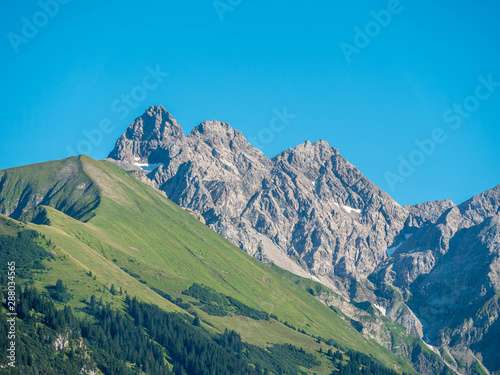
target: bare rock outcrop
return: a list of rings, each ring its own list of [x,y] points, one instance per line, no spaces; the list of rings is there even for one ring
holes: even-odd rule
[[[263,262],[271,262],[298,275],[321,282],[343,297],[331,299],[327,303],[364,323],[364,331],[391,348],[379,323],[369,323],[368,315],[353,312],[351,303],[369,302],[394,322],[402,324],[409,333],[428,342],[418,351],[406,350],[422,373],[444,373],[449,370],[443,363],[438,369],[433,362],[441,353],[450,367],[463,374],[474,374],[475,362],[483,363],[491,372],[500,370],[498,335],[500,331],[498,299],[500,294],[500,185],[456,206],[450,199],[402,207],[375,185],[325,141],[305,142],[270,159],[251,145],[240,132],[224,122],[206,121],[197,126],[186,136],[173,116],[160,106],[152,106],[131,124],[118,140],[108,159],[125,169],[134,170],[174,202],[191,211],[210,227],[249,254]]]
[[[308,275],[328,279],[327,284],[346,297],[355,298],[350,291],[351,280],[366,279],[379,263],[387,258],[385,250],[403,228],[409,212],[372,183],[354,166],[341,156],[336,148],[330,147],[326,141],[306,142],[269,159],[259,150],[251,145],[238,130],[233,130],[229,124],[217,121],[206,121],[197,126],[186,137],[174,117],[161,106],[153,106],[131,124],[117,142],[108,159],[131,169],[143,169],[149,179],[173,201],[202,215],[208,225],[250,254],[265,259],[267,253],[272,254],[279,265],[289,268],[290,261],[280,263],[279,259],[291,259],[296,269],[301,269]]]

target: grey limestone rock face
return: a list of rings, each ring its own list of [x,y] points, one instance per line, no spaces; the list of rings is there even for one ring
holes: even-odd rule
[[[419,228],[424,224],[428,222],[435,223],[441,216],[444,212],[456,205],[449,199],[447,200],[436,201],[426,202],[421,204],[409,205],[405,207],[409,212],[406,222],[407,227],[412,228]]]
[[[341,156],[336,148],[330,147],[326,141],[311,143],[307,141],[270,159],[248,142],[240,132],[224,122],[206,121],[197,126],[186,137],[175,119],[162,106],[153,106],[133,122],[117,142],[109,158],[131,170],[146,165],[153,171],[146,170],[148,178],[173,201],[202,215],[209,226],[252,255],[279,251],[295,262],[295,266],[317,277],[329,279],[329,285],[347,297],[350,293],[344,279],[365,279],[387,256],[385,251],[404,226],[409,212],[372,183],[354,166]]]
[[[160,106],[152,106],[147,109],[145,113],[134,121],[116,143],[116,146],[109,155],[109,158],[133,165],[139,161],[148,161],[152,163],[157,162],[169,157],[169,152],[176,148],[175,146],[184,139],[184,134],[181,127],[173,117]]]
[[[498,354],[500,343],[498,339],[500,324],[499,320],[500,268],[500,185],[473,197],[458,206],[447,209],[435,222],[430,221],[418,228],[411,236],[404,240],[391,257],[379,265],[370,278],[376,284],[388,283],[412,295],[408,304],[424,326],[423,333],[427,341],[436,346],[444,347],[464,364],[472,365],[477,360],[483,363],[489,370],[500,370],[500,358]]]
[[[367,178],[325,141],[305,142],[270,159],[251,145],[240,132],[224,122],[206,121],[197,126],[186,136],[173,116],[160,106],[153,106],[133,122],[118,140],[108,159],[126,169],[138,171],[171,200],[199,216],[207,225],[252,256],[264,262],[271,262],[298,275],[322,282],[347,300],[359,303],[367,301],[382,308],[385,316],[405,327],[408,332],[438,347],[467,365],[455,367],[458,372],[469,374],[476,359],[492,370],[500,370],[498,335],[500,331],[498,299],[500,292],[499,227],[500,185],[456,206],[450,199],[402,207]],[[424,352],[414,353],[415,359],[427,362],[421,367],[422,373],[432,373],[430,356]],[[340,299],[332,299],[330,303],[349,314],[352,305]],[[373,325],[371,329],[373,336],[385,341],[384,334]]]

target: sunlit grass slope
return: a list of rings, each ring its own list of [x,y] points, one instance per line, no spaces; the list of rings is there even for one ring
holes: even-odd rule
[[[35,282],[41,286],[53,285],[58,278],[65,280],[75,297],[71,302],[76,308],[99,288],[119,287],[147,302],[154,303],[168,311],[185,311],[155,292],[153,287],[187,302],[196,301],[180,293],[195,283],[204,284],[255,309],[266,311],[297,329],[292,329],[276,320],[256,320],[234,315],[219,317],[209,315],[193,304],[189,310],[197,313],[206,326],[218,331],[233,329],[241,333],[243,340],[263,347],[271,343],[291,343],[315,351],[326,344],[317,342],[312,335],[334,340],[343,346],[372,355],[390,368],[409,371],[409,367],[400,359],[373,341],[366,339],[338,315],[307,292],[272,268],[255,260],[200,222],[189,213],[167,199],[163,194],[135,178],[131,174],[106,161],[96,161],[84,155],[58,161],[0,171],[0,180],[10,184],[5,195],[0,185],[0,204],[8,204],[7,199],[21,199],[24,192],[37,189],[48,191],[55,186],[62,192],[57,197],[39,202],[42,207],[26,206],[25,218],[37,216],[43,225],[28,223],[27,227],[42,233],[52,241],[52,251],[57,254],[56,259],[48,263],[51,271],[37,275]],[[71,176],[62,187],[55,180],[60,170]],[[315,370],[318,374],[331,372],[332,368],[327,364]],[[120,299],[106,294],[107,298],[115,305],[120,306]],[[11,182],[16,178],[21,182],[16,185]],[[97,277],[87,277],[88,270]],[[30,209],[38,211],[30,215]],[[64,203],[63,195],[69,197]]]

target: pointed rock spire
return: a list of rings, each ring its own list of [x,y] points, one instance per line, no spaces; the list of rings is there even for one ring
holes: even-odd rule
[[[173,116],[163,106],[152,106],[145,110],[144,114],[137,118],[132,123],[117,141],[114,148],[110,153],[108,157],[115,160],[128,161],[129,163],[142,162],[156,163],[169,158],[170,150],[174,145],[184,142],[185,138],[182,128]]]

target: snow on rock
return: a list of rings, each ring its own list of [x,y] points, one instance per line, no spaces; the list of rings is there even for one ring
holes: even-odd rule
[[[155,164],[141,163],[137,163],[137,162],[133,164],[141,168],[142,170],[147,171],[152,171],[156,169],[157,168],[163,164],[161,163]]]
[[[349,213],[355,212],[359,214],[361,213],[361,209],[357,209],[344,205],[343,204],[343,208]]]
[[[402,242],[396,246],[388,248],[387,248],[386,252],[388,257],[391,257],[394,252],[404,243]]]
[[[394,252],[407,240],[414,234],[405,234],[405,241],[403,241],[399,244],[398,245],[393,247],[387,248],[386,252],[388,257],[391,257]],[[410,253],[414,251],[415,250],[411,251],[410,252]]]

